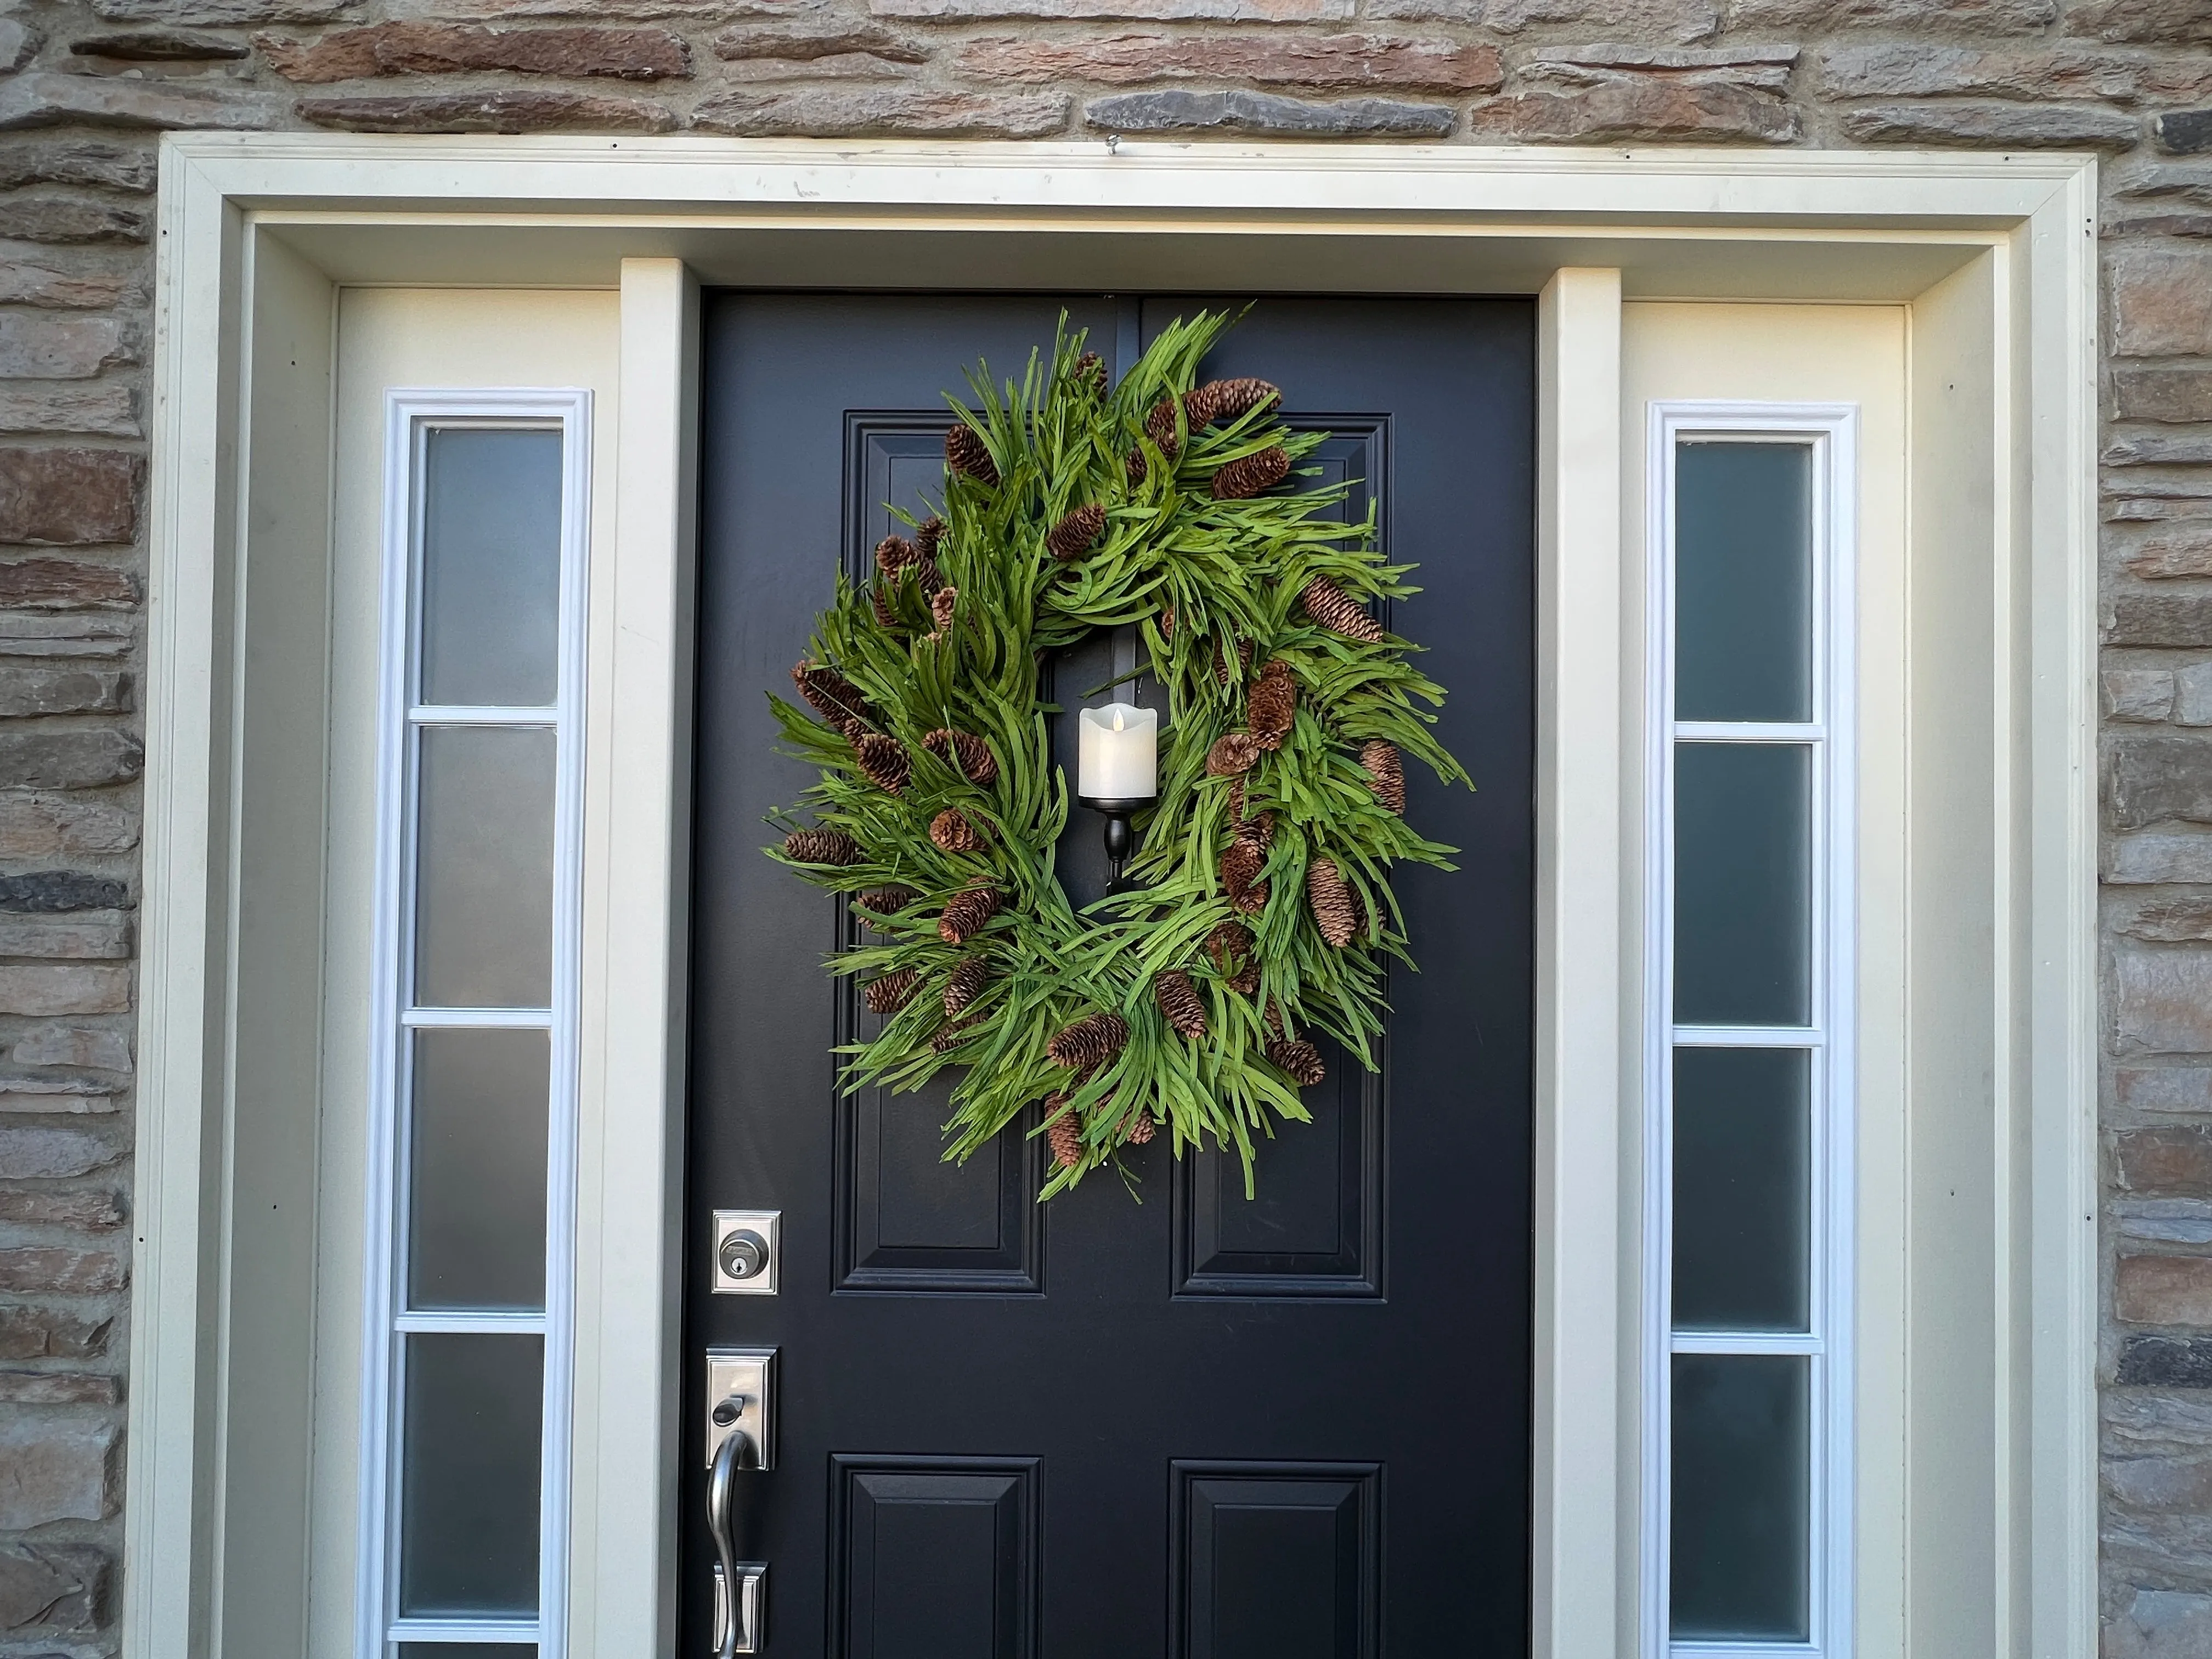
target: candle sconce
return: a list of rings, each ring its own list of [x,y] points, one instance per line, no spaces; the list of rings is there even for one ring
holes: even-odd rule
[[[1109,894],[1129,890],[1123,874],[1134,842],[1129,818],[1157,800],[1158,712],[1120,702],[1080,711],[1078,800],[1105,818],[1104,843],[1109,866]]]

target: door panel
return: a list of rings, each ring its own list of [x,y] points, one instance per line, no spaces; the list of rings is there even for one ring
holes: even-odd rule
[[[700,662],[685,1419],[704,1421],[701,1349],[714,1342],[780,1348],[777,1467],[744,1477],[741,1553],[770,1563],[769,1653],[932,1659],[1349,1656],[1522,1653],[1527,1636],[1528,1164],[1531,890],[1533,308],[1522,301],[1264,301],[1225,341],[1207,370],[1283,382],[1289,420],[1333,433],[1317,461],[1381,510],[1388,553],[1425,567],[1392,624],[1431,648],[1424,665],[1452,690],[1439,731],[1479,781],[1475,793],[1411,778],[1409,815],[1425,833],[1462,848],[1460,871],[1399,873],[1419,973],[1394,973],[1392,1023],[1380,1074],[1333,1053],[1329,1080],[1308,1093],[1316,1120],[1263,1144],[1253,1201],[1233,1157],[1172,1158],[1159,1141],[1130,1158],[1133,1192],[1105,1173],[1043,1206],[1039,1143],[1009,1134],[961,1169],[938,1162],[944,1094],[839,1096],[831,1051],[871,1018],[820,961],[855,937],[849,917],[763,857],[763,816],[805,789],[806,769],[777,754],[765,694],[783,688],[838,568],[862,574],[894,501],[921,515],[941,477],[942,395],[979,356],[1003,380],[1050,342],[1062,305],[1120,372],[1148,336],[1199,301],[725,295],[707,304]],[[784,1255],[775,1297],[707,1295],[708,1212],[720,1206],[781,1209]],[[701,1445],[686,1444],[685,1644],[704,1650],[710,1607]],[[1040,669],[1069,705],[1131,660],[1127,641],[1098,637]],[[1103,888],[1099,829],[1081,813],[1064,842],[1061,878],[1079,903]]]

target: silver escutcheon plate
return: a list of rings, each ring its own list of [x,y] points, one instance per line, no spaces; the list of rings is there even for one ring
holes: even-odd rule
[[[704,1462],[710,1467],[723,1440],[733,1428],[744,1431],[751,1443],[754,1456],[744,1466],[750,1470],[765,1471],[774,1468],[775,1452],[773,1405],[775,1349],[771,1347],[717,1347],[708,1349]],[[734,1398],[737,1403],[736,1413],[727,1424],[716,1420],[716,1413]]]
[[[781,1237],[781,1211],[730,1209],[713,1212],[709,1252],[712,1267],[711,1289],[714,1294],[777,1295],[780,1273]],[[726,1248],[734,1238],[748,1235],[759,1242],[762,1261],[757,1271],[740,1276],[729,1270],[732,1254]]]

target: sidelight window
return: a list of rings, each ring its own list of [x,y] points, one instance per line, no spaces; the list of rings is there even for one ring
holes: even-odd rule
[[[388,395],[379,866],[379,963],[374,1022],[360,1595],[362,1659],[428,1659],[428,1656],[558,1659],[563,1586],[574,1117],[582,591],[588,393],[395,392]]]
[[[1651,450],[1648,1031],[1645,1132],[1644,1583],[1648,1656],[1847,1654],[1850,1606],[1849,1200],[1851,1147],[1850,633],[1854,415],[1845,408],[1655,405]]]

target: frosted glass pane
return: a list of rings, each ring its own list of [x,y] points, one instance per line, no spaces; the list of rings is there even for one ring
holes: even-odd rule
[[[562,493],[562,435],[556,430],[437,429],[428,434],[423,495],[422,573],[422,702],[447,705],[543,706],[556,696]]]
[[[1673,1358],[1671,1571],[1672,1635],[1677,1639],[1806,1639],[1808,1631],[1809,1478],[1808,1360],[1798,1356],[1677,1355]]]
[[[544,1308],[550,1040],[544,1030],[418,1030],[414,1040],[409,1259],[410,1306],[416,1310],[535,1310]]]
[[[1683,720],[1797,721],[1812,718],[1812,449],[1800,443],[1688,441],[1676,450],[1675,600],[1676,619],[1675,715]]]
[[[439,1333],[405,1335],[405,1382],[402,1437],[399,1608],[403,1616],[535,1616],[538,1596],[542,1339],[533,1334]]]
[[[534,1659],[538,1650],[535,1644],[441,1643],[406,1643],[397,1644],[394,1650],[398,1659]]]
[[[415,1000],[420,1006],[547,1007],[550,1002],[555,735],[545,728],[433,727],[421,732]]]
[[[1810,1018],[1810,750],[1802,744],[1685,743],[1676,745],[1675,1020],[1705,1024],[1803,1024]]]
[[[1673,1322],[1676,1329],[1803,1331],[1808,1328],[1810,1054],[1803,1049],[1681,1048],[1674,1056]]]

